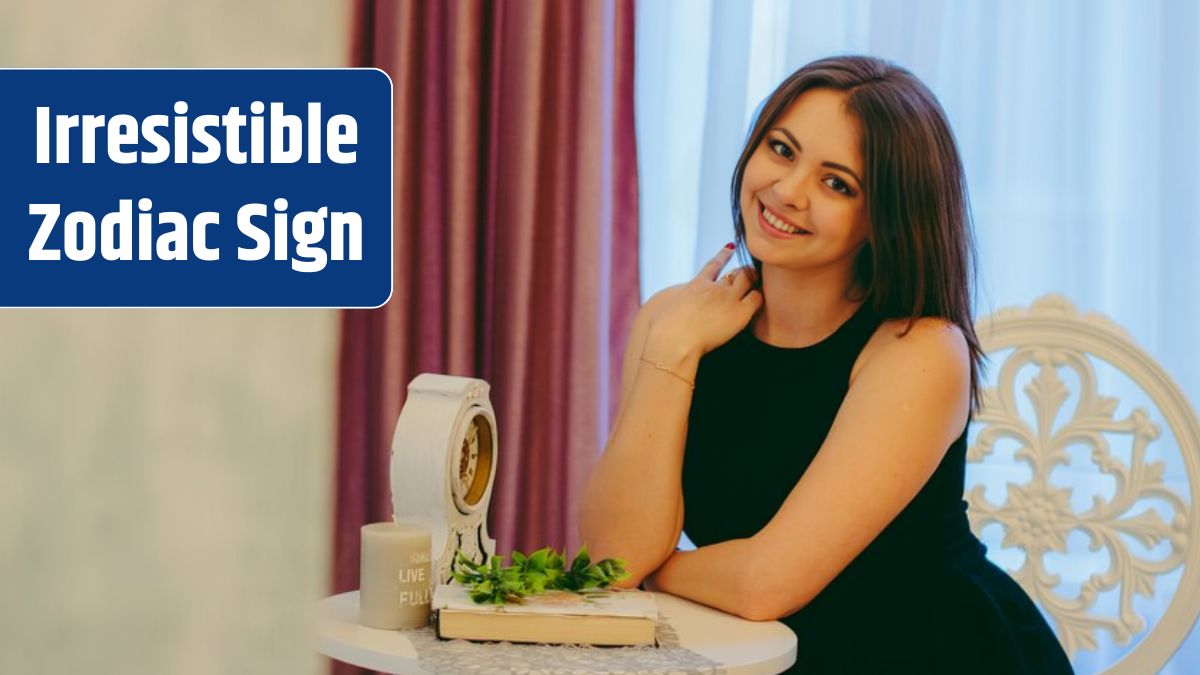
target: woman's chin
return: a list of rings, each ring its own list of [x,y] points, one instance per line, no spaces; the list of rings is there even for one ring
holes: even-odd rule
[[[755,236],[747,237],[746,244],[746,249],[751,256],[765,265],[776,266],[787,266],[786,256],[782,256],[777,248],[758,240]]]
[[[768,268],[795,270],[806,269],[810,264],[803,260],[797,260],[795,256],[781,255],[779,251],[775,250],[770,250],[770,247],[758,247],[748,243],[747,250],[753,258],[759,261],[764,268]]]

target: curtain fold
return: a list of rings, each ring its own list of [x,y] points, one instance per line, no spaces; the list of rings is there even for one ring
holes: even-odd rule
[[[637,179],[633,121],[633,0],[563,3],[551,0],[356,2],[352,65],[382,68],[394,85],[394,293],[384,308],[342,312],[332,587],[335,593],[358,588],[359,526],[390,518],[389,453],[392,433],[411,379],[424,371],[476,377],[489,381],[499,430],[499,463],[488,524],[500,554],[546,546],[577,548],[574,507],[586,475],[604,444],[617,403],[620,351],[638,305]]]

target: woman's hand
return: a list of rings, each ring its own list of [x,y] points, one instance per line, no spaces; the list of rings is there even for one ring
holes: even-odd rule
[[[675,349],[698,358],[728,341],[747,325],[762,305],[763,299],[760,291],[752,289],[753,267],[740,268],[722,277],[718,276],[733,255],[733,249],[725,247],[706,264],[694,279],[678,288],[649,321],[649,335],[646,345],[648,351],[655,345],[670,345]]]

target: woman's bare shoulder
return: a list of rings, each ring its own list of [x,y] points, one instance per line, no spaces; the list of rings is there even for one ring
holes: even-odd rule
[[[687,285],[684,283],[674,285],[662,288],[651,296],[643,305],[643,309],[648,309],[652,311],[659,305],[668,300],[682,290]]]
[[[884,351],[898,348],[915,351],[931,350],[961,352],[965,355],[966,341],[959,327],[947,319],[939,317],[920,317],[912,321],[911,329],[909,328],[910,318],[887,319],[881,322],[858,356],[852,368],[850,380],[852,383],[864,366]]]

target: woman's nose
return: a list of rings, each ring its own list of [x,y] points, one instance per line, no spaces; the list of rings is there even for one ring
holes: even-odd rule
[[[809,205],[808,191],[809,187],[806,173],[801,171],[790,171],[779,179],[775,185],[775,191],[782,204],[797,210],[806,210]]]

